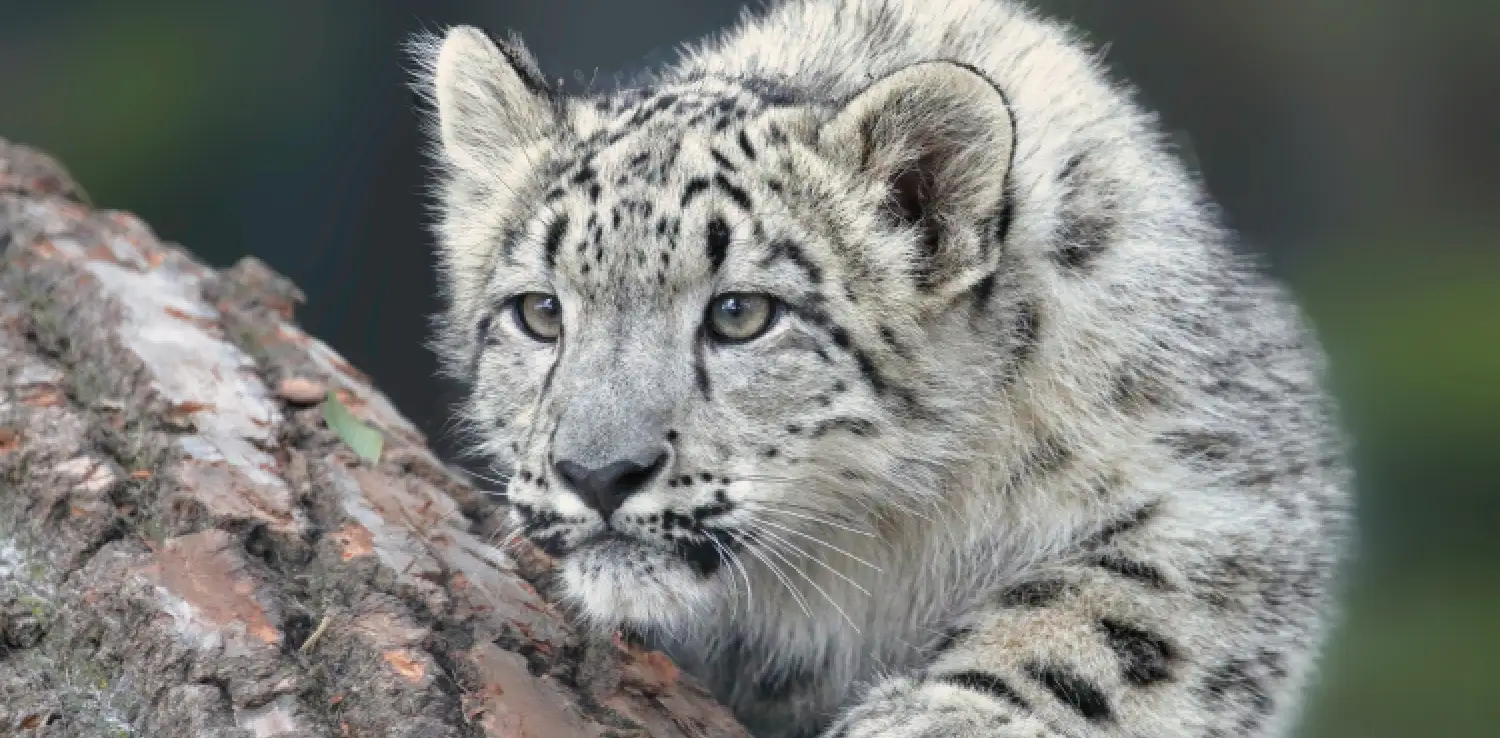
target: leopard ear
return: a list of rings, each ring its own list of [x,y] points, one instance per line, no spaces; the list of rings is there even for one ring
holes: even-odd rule
[[[449,164],[463,171],[492,172],[505,167],[518,149],[543,138],[558,124],[559,116],[556,99],[529,53],[515,36],[507,42],[497,41],[475,27],[455,26],[441,38],[420,39],[414,45],[420,61],[429,73],[429,89],[436,106],[437,129],[442,155]]]
[[[879,80],[855,96],[818,130],[818,146],[824,155],[886,183],[889,192],[885,208],[893,224],[918,229],[923,247],[913,268],[928,289],[970,281],[984,266],[987,244],[993,237],[983,226],[1003,210],[1014,147],[1014,125],[1009,104],[1001,91],[979,70],[957,63],[936,60],[907,66]]]

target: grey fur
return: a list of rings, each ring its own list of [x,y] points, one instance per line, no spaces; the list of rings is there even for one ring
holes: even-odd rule
[[[601,97],[564,97],[545,88],[517,42],[502,49],[467,27],[417,41],[423,88],[435,101],[438,232],[449,304],[438,341],[451,372],[473,383],[465,418],[477,448],[514,475],[506,491],[526,532],[560,557],[565,594],[600,629],[628,625],[671,652],[764,736],[1280,736],[1288,733],[1332,613],[1337,566],[1346,545],[1351,480],[1315,340],[1285,292],[1235,256],[1201,188],[1169,153],[1156,127],[1070,30],[1001,0],[809,0],[780,3],[700,47],[644,86]],[[605,522],[550,473],[558,446],[599,461],[669,448],[667,470]],[[710,298],[726,291],[772,292],[792,306],[766,336],[739,346],[705,342],[701,322]],[[523,291],[560,294],[564,329],[557,344],[528,340],[503,307]]]

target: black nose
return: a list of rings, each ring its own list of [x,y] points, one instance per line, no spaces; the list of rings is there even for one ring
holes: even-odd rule
[[[633,460],[619,460],[596,469],[590,469],[569,460],[558,460],[554,466],[557,473],[582,499],[585,503],[597,511],[606,521],[628,498],[646,485],[665,465],[667,455],[664,450],[649,464],[643,465]]]

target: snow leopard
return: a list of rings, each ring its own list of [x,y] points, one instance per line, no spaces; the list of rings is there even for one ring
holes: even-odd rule
[[[603,90],[550,81],[520,39],[459,25],[414,41],[419,87],[429,111],[435,234],[445,305],[433,340],[448,371],[469,387],[460,418],[474,449],[505,476],[502,494],[519,532],[554,558],[559,601],[589,630],[630,633],[698,677],[759,737],[1264,738],[1291,733],[1335,613],[1351,526],[1352,474],[1319,340],[1291,294],[1254,258],[1131,86],[1115,80],[1082,32],[1011,0],[781,0],[745,14],[732,29],[684,48],[674,64]]]

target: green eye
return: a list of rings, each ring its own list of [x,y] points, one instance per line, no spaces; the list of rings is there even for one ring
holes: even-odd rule
[[[561,332],[561,306],[556,296],[542,293],[528,293],[515,298],[514,309],[517,323],[525,333],[535,340],[547,342],[555,341]]]
[[[779,315],[779,303],[769,295],[746,293],[729,293],[714,298],[709,307],[707,323],[712,336],[719,341],[729,343],[741,343],[759,337],[773,325]]]

